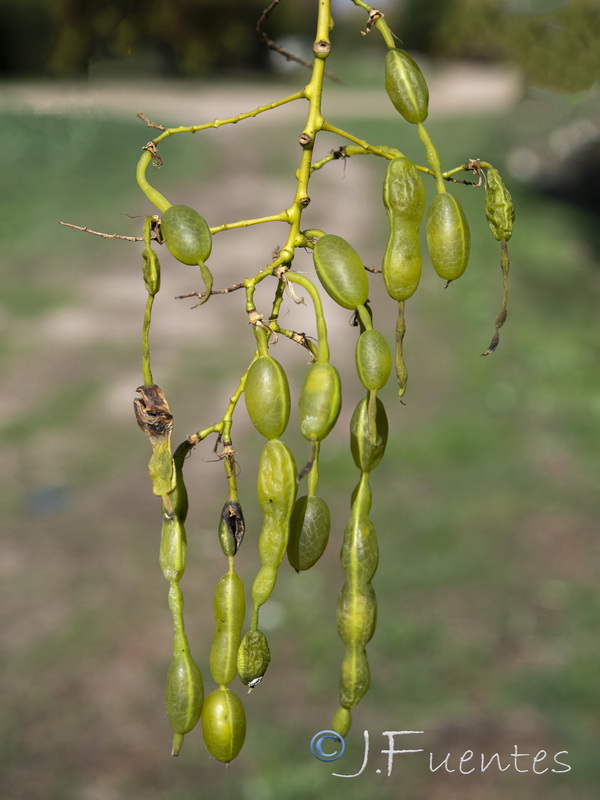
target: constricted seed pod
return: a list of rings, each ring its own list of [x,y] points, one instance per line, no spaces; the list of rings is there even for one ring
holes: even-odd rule
[[[337,235],[327,234],[317,240],[313,252],[313,259],[318,277],[325,290],[334,301],[344,308],[354,310],[365,303],[368,297],[369,288],[368,279],[362,262],[358,254],[347,241]]]
[[[297,499],[292,515],[290,527],[290,535],[287,550],[287,555],[290,565],[297,571],[302,571],[311,568],[319,559],[325,550],[329,537],[331,524],[329,508],[322,498],[314,496],[304,496]]]
[[[498,170],[493,167],[489,167],[486,172],[486,183],[485,212],[487,220],[493,235],[499,241],[503,239],[507,241],[511,238],[515,216],[515,209],[510,193],[506,187]]]
[[[339,374],[336,368],[328,362],[317,362],[310,366],[306,374],[300,394],[298,404],[300,427],[303,436],[310,441],[320,441],[327,436],[337,421],[341,407],[341,384]]]
[[[202,716],[202,731],[205,744],[210,754],[220,762],[227,763],[233,760],[239,753],[244,743],[246,731],[246,721],[244,708],[242,702],[232,690],[226,687],[219,687],[206,698]]]
[[[266,637],[260,630],[252,630],[247,632],[243,638],[238,651],[237,658],[237,670],[242,683],[252,688],[258,684],[264,675],[268,667],[271,658],[270,651]]]
[[[172,255],[181,262],[188,265],[197,265],[201,262],[205,262],[210,255],[212,248],[212,239],[209,227],[203,217],[193,209],[184,205],[172,205],[163,213],[160,223],[161,236]]]
[[[425,207],[425,192],[423,182],[413,162],[401,156],[389,162],[384,182],[383,199],[390,225],[390,234],[382,264],[382,273],[387,293],[395,300],[402,301],[413,295],[420,281],[422,266],[419,237],[419,230]]]
[[[368,690],[370,683],[370,671],[364,646],[347,646],[341,669],[340,690],[340,702],[343,707],[350,708],[355,707]]]
[[[415,61],[404,51],[400,49],[389,49],[385,58],[385,88],[394,106],[405,119],[412,124],[416,124],[424,122],[428,115],[429,92],[424,76]]]
[[[366,645],[372,637],[375,629],[377,610],[375,593],[371,584],[350,586],[347,580],[343,586],[337,601],[336,614],[337,627],[341,639],[347,645]]]
[[[350,425],[351,439],[351,451],[356,466],[363,472],[370,472],[378,465],[384,454],[388,436],[388,421],[384,406],[378,398],[376,399],[375,430],[370,432],[368,404],[368,398],[364,398],[357,406],[352,416]]]
[[[344,738],[348,733],[351,726],[351,713],[349,709],[341,705],[335,712],[332,723],[332,729]]]
[[[358,376],[363,386],[368,390],[380,390],[388,381],[392,368],[392,356],[385,337],[376,330],[372,329],[364,331],[358,338],[355,353],[355,363]]]
[[[219,581],[216,588],[214,600],[214,613],[216,628],[210,653],[209,663],[212,676],[217,684],[229,684],[234,678],[237,671],[237,655],[245,613],[244,584],[235,572],[229,571]]]
[[[426,224],[426,235],[429,252],[435,270],[440,277],[447,281],[451,281],[460,277],[464,272],[468,262],[470,250],[470,233],[469,226],[461,206],[454,196],[445,192],[435,196],[429,206]]]
[[[258,358],[253,362],[247,374],[244,392],[247,411],[252,422],[261,435],[268,439],[278,439],[284,432],[289,419],[291,405],[289,384],[284,369],[278,361],[270,356],[266,355]]]
[[[353,513],[346,527],[340,556],[343,570],[346,577],[353,585],[366,586],[372,579],[377,569],[379,554],[378,545],[375,527],[367,515],[369,510],[365,508],[358,514]]]

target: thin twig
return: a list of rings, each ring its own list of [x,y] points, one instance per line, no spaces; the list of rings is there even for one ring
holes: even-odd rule
[[[243,282],[231,286],[221,290],[211,289],[211,295],[218,294],[227,294],[231,292],[245,287]],[[204,292],[199,292],[195,291],[175,297],[175,299],[185,299],[193,297],[197,297],[198,299],[202,299],[206,293]]]
[[[272,0],[269,6],[264,9],[256,24],[256,30],[263,43],[270,49],[286,58],[286,60],[295,62],[308,69],[312,69],[313,64],[291,53],[270,39],[264,30],[263,25],[277,5],[279,4],[281,0]],[[325,71],[324,75],[336,84],[345,86],[345,83],[330,72]]]
[[[369,272],[377,274],[377,273],[381,273],[383,271],[381,269],[365,266],[365,270],[369,271]]]
[[[149,120],[142,112],[138,112],[137,117],[144,121],[149,127],[157,129],[165,132],[166,128],[162,125],[156,124]]]
[[[79,226],[61,221],[59,221],[59,224],[68,227],[102,237],[108,239],[117,239],[135,242],[144,240],[143,237],[136,237],[117,234],[109,234],[93,230],[85,226]],[[151,237],[155,239],[157,237]]]

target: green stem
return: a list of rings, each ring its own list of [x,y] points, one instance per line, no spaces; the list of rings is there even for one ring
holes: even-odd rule
[[[236,222],[224,224],[210,228],[211,235],[224,231],[238,228],[247,227],[258,224],[281,221],[282,222],[288,222],[288,210],[286,209],[278,214],[246,220],[241,220]]]
[[[150,364],[149,336],[152,308],[154,299],[153,295],[148,294],[144,316],[142,334],[142,373],[145,386],[150,386],[154,384]]]
[[[255,117],[262,113],[269,111],[286,104],[306,97],[304,88],[293,94],[246,112],[244,112],[233,117],[220,120],[214,120],[210,122],[193,126],[182,126],[167,129],[153,140],[156,144],[172,135],[179,133],[193,133],[212,128],[216,129],[224,125],[237,123],[244,120]]]
[[[150,201],[163,213],[172,205],[166,198],[150,185],[146,178],[146,170],[153,156],[148,150],[144,150],[136,168],[136,180],[141,189]]]
[[[395,157],[388,148],[374,146],[363,140],[324,120],[322,126],[322,130],[336,134],[355,143],[370,153],[389,159]]]
[[[389,49],[394,49],[396,46],[394,37],[382,14],[376,20],[374,24],[382,36]],[[352,0],[353,3],[359,7],[369,12],[371,11],[371,6],[361,0]]]
[[[291,271],[286,274],[287,279],[302,286],[310,295],[314,305],[316,320],[318,343],[317,361],[322,362],[328,362],[330,356],[327,338],[327,329],[320,296],[317,289],[310,279]]]
[[[423,124],[419,123],[417,127],[420,140],[425,148],[428,161],[435,176],[438,194],[446,192],[446,188],[441,170],[441,164],[438,152],[433,143],[429,134]]]
[[[313,444],[313,453],[311,454],[313,461],[307,480],[307,493],[309,497],[315,496],[319,480],[318,459],[319,461],[320,442],[316,440]]]
[[[364,326],[365,330],[372,330],[373,328],[372,319],[367,308],[363,305],[360,305],[357,307],[357,311],[363,326]]]

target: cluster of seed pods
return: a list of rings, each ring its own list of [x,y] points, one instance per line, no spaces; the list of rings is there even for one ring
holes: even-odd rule
[[[344,646],[339,687],[339,704],[331,727],[344,737],[351,726],[351,710],[369,689],[370,674],[366,648],[375,630],[377,603],[372,583],[380,554],[371,512],[370,475],[383,458],[388,436],[388,420],[378,392],[386,385],[395,363],[400,398],[406,390],[407,372],[403,356],[405,328],[404,305],[417,290],[422,272],[420,229],[424,217],[428,255],[437,274],[447,283],[460,278],[467,266],[470,250],[469,227],[459,201],[446,189],[448,176],[423,124],[428,115],[429,90],[419,67],[407,53],[389,45],[385,66],[385,87],[394,106],[408,123],[415,126],[427,153],[428,167],[420,167],[393,148],[371,148],[372,152],[389,160],[383,187],[383,201],[390,225],[380,271],[386,291],[398,307],[395,360],[383,334],[374,328],[367,271],[357,251],[339,234],[313,229],[298,231],[291,253],[284,248],[278,258],[244,283],[255,340],[254,354],[221,421],[190,436],[172,453],[173,418],[163,391],[154,382],[150,366],[149,334],[153,301],[160,288],[160,266],[153,243],[163,244],[180,263],[198,266],[204,286],[201,304],[210,299],[214,280],[206,263],[211,253],[213,231],[199,213],[185,205],[172,205],[145,180],[145,169],[156,150],[147,145],[138,170],[138,183],[162,214],[144,220],[143,276],[148,296],[143,333],[143,383],[134,402],[137,421],[153,446],[149,468],[153,491],[162,501],[161,569],[169,584],[169,600],[174,626],[173,655],[166,686],[167,715],[173,731],[173,754],[178,755],[184,738],[200,720],[206,749],[219,761],[228,763],[240,753],[247,732],[243,702],[231,686],[237,675],[249,691],[260,685],[272,660],[268,640],[260,625],[260,609],[273,592],[284,557],[298,573],[314,567],[330,541],[331,517],[326,500],[318,493],[320,446],[338,420],[342,399],[340,374],[331,362],[319,286],[343,309],[353,314],[359,330],[355,351],[356,373],[366,393],[351,415],[349,450],[360,476],[352,494],[350,516],[340,541],[343,581],[336,608],[337,630]],[[179,583],[185,570],[188,500],[183,475],[185,457],[212,432],[218,435],[229,489],[222,509],[215,509],[215,528],[228,568],[217,582],[214,599],[215,631],[208,664],[216,687],[204,700],[203,678],[191,654],[183,623],[183,599]],[[243,394],[250,421],[266,441],[258,457],[257,495],[263,518],[258,544],[260,568],[251,586],[251,613],[245,634],[246,597],[234,565],[246,530],[239,498],[231,433],[233,414]],[[464,165],[485,178],[485,212],[494,237],[501,243],[505,298],[487,354],[495,349],[506,314],[508,255],[506,244],[512,233],[515,208],[497,169],[478,161]],[[299,428],[309,446],[300,471],[283,437],[290,418],[293,398],[283,365],[269,353],[274,331],[301,343],[310,351],[313,361],[307,369],[297,400]],[[316,345],[297,333],[280,328],[276,318],[285,286],[295,282],[309,291],[317,321]],[[268,326],[252,304],[255,285],[270,275],[279,279]],[[294,248],[311,248],[318,284],[291,270]],[[435,178],[437,192],[427,209],[422,174]],[[306,493],[296,496],[306,477]]]

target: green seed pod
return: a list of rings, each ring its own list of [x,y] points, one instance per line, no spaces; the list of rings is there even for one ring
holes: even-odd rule
[[[325,234],[316,242],[313,252],[313,258],[318,278],[326,291],[333,300],[344,308],[354,310],[365,303],[368,297],[369,287],[367,275],[359,255],[344,238],[331,234]]]
[[[266,564],[261,567],[253,582],[251,592],[252,600],[255,607],[261,607],[271,595],[277,579],[277,568],[279,564],[275,565]],[[273,530],[273,534],[269,541],[272,541],[274,546],[271,550],[264,544],[263,549],[269,558],[272,552],[278,552],[279,542],[280,536],[278,536],[276,531],[270,528],[268,529],[269,535]],[[265,531],[265,526],[261,532],[261,537]]]
[[[329,538],[331,522],[329,508],[324,500],[315,496],[304,496],[297,499],[292,515],[290,527],[290,535],[287,550],[287,555],[290,565],[297,571],[306,570],[312,567],[319,559],[325,550]]]
[[[379,555],[378,545],[375,527],[367,515],[368,511],[364,510],[357,514],[353,513],[344,533],[343,543],[340,556],[345,578],[358,586],[366,586],[372,579],[377,568]]]
[[[259,630],[248,631],[243,638],[238,651],[237,658],[237,669],[241,682],[253,689],[261,680],[267,669],[270,662],[271,656],[267,640],[264,634]]]
[[[415,61],[404,51],[400,49],[391,49],[386,53],[385,62],[385,88],[394,106],[408,122],[415,124],[424,122],[428,115],[429,92],[424,76]]]
[[[435,196],[430,205],[428,211],[426,225],[426,235],[429,252],[435,270],[440,277],[447,281],[451,281],[460,277],[465,271],[468,261],[470,249],[470,230],[462,208],[456,198],[448,193],[444,192]]]
[[[185,569],[186,560],[187,542],[185,529],[183,523],[176,518],[170,519],[163,513],[163,518],[160,549],[159,554],[159,562],[165,578],[169,581],[179,581],[183,574]]]
[[[287,520],[288,527],[296,496],[297,489],[296,478],[297,471],[295,461],[292,454],[284,443],[277,439],[267,441],[260,455],[257,488],[258,497],[264,519],[277,524]],[[287,545],[288,534],[285,534],[285,545],[277,563],[281,561]],[[264,559],[263,563],[273,563]]]
[[[200,717],[203,705],[204,693],[202,677],[198,667],[190,655],[189,648],[185,635],[181,634],[175,638],[173,659],[168,671],[165,696],[167,713],[171,727],[176,734],[184,735],[193,729]]]
[[[360,586],[351,586],[345,582],[338,598],[336,609],[336,617],[338,632],[343,642],[347,645],[366,645],[371,639],[375,629],[377,608],[375,593],[370,583],[361,588]]]
[[[219,524],[218,533],[221,546],[224,553],[227,557],[235,555],[241,544],[245,533],[245,522],[240,504],[235,501],[228,500],[223,507]]]
[[[342,664],[340,686],[340,697],[341,705],[346,708],[351,708],[357,705],[369,688],[370,680],[369,667],[365,650],[363,646],[349,646],[346,650]]]
[[[243,583],[234,571],[229,571],[219,581],[216,588],[214,600],[214,612],[216,628],[211,649],[209,663],[212,676],[216,683],[222,685],[230,683],[235,677],[237,670],[237,655],[245,613],[245,604]]]
[[[253,362],[247,374],[244,392],[247,411],[252,422],[261,435],[268,439],[278,439],[284,432],[289,419],[291,405],[289,384],[284,369],[278,361],[270,356],[261,356]]]
[[[351,726],[351,713],[349,709],[341,706],[335,712],[332,723],[332,729],[343,737],[347,736]]]
[[[406,300],[415,292],[420,280],[422,265],[419,238],[419,229],[425,209],[425,192],[423,182],[414,164],[409,160],[403,157],[393,159],[388,166],[384,182],[383,199],[390,225],[390,235],[382,263],[382,272],[386,290],[391,297],[398,301]]]
[[[202,731],[205,744],[210,754],[220,762],[227,763],[233,760],[239,753],[244,743],[246,731],[246,721],[244,708],[241,701],[233,691],[225,687],[220,687],[214,691],[206,698],[202,720]]]
[[[212,240],[209,226],[201,215],[193,209],[184,205],[171,205],[163,214],[160,224],[161,236],[172,255],[179,261],[188,265],[197,265],[201,262],[205,262],[212,250]]]
[[[372,328],[363,332],[357,340],[355,359],[357,374],[363,386],[368,390],[379,390],[385,385],[391,373],[392,365],[392,355],[386,340],[382,334]]]
[[[310,441],[320,441],[327,436],[335,424],[339,415],[341,407],[341,384],[339,374],[336,368],[328,362],[315,362],[309,368],[305,376],[298,403],[300,426],[303,436]]]
[[[486,172],[485,214],[494,237],[499,241],[503,239],[507,241],[511,238],[515,216],[515,210],[511,195],[506,187],[498,170],[490,166]]]
[[[351,439],[351,450],[356,466],[363,472],[369,472],[377,466],[384,454],[388,436],[388,421],[384,406],[378,398],[376,399],[375,430],[375,436],[370,438],[369,430],[368,398],[364,398],[357,406],[352,416],[350,425]],[[370,443],[373,438],[374,444]]]

